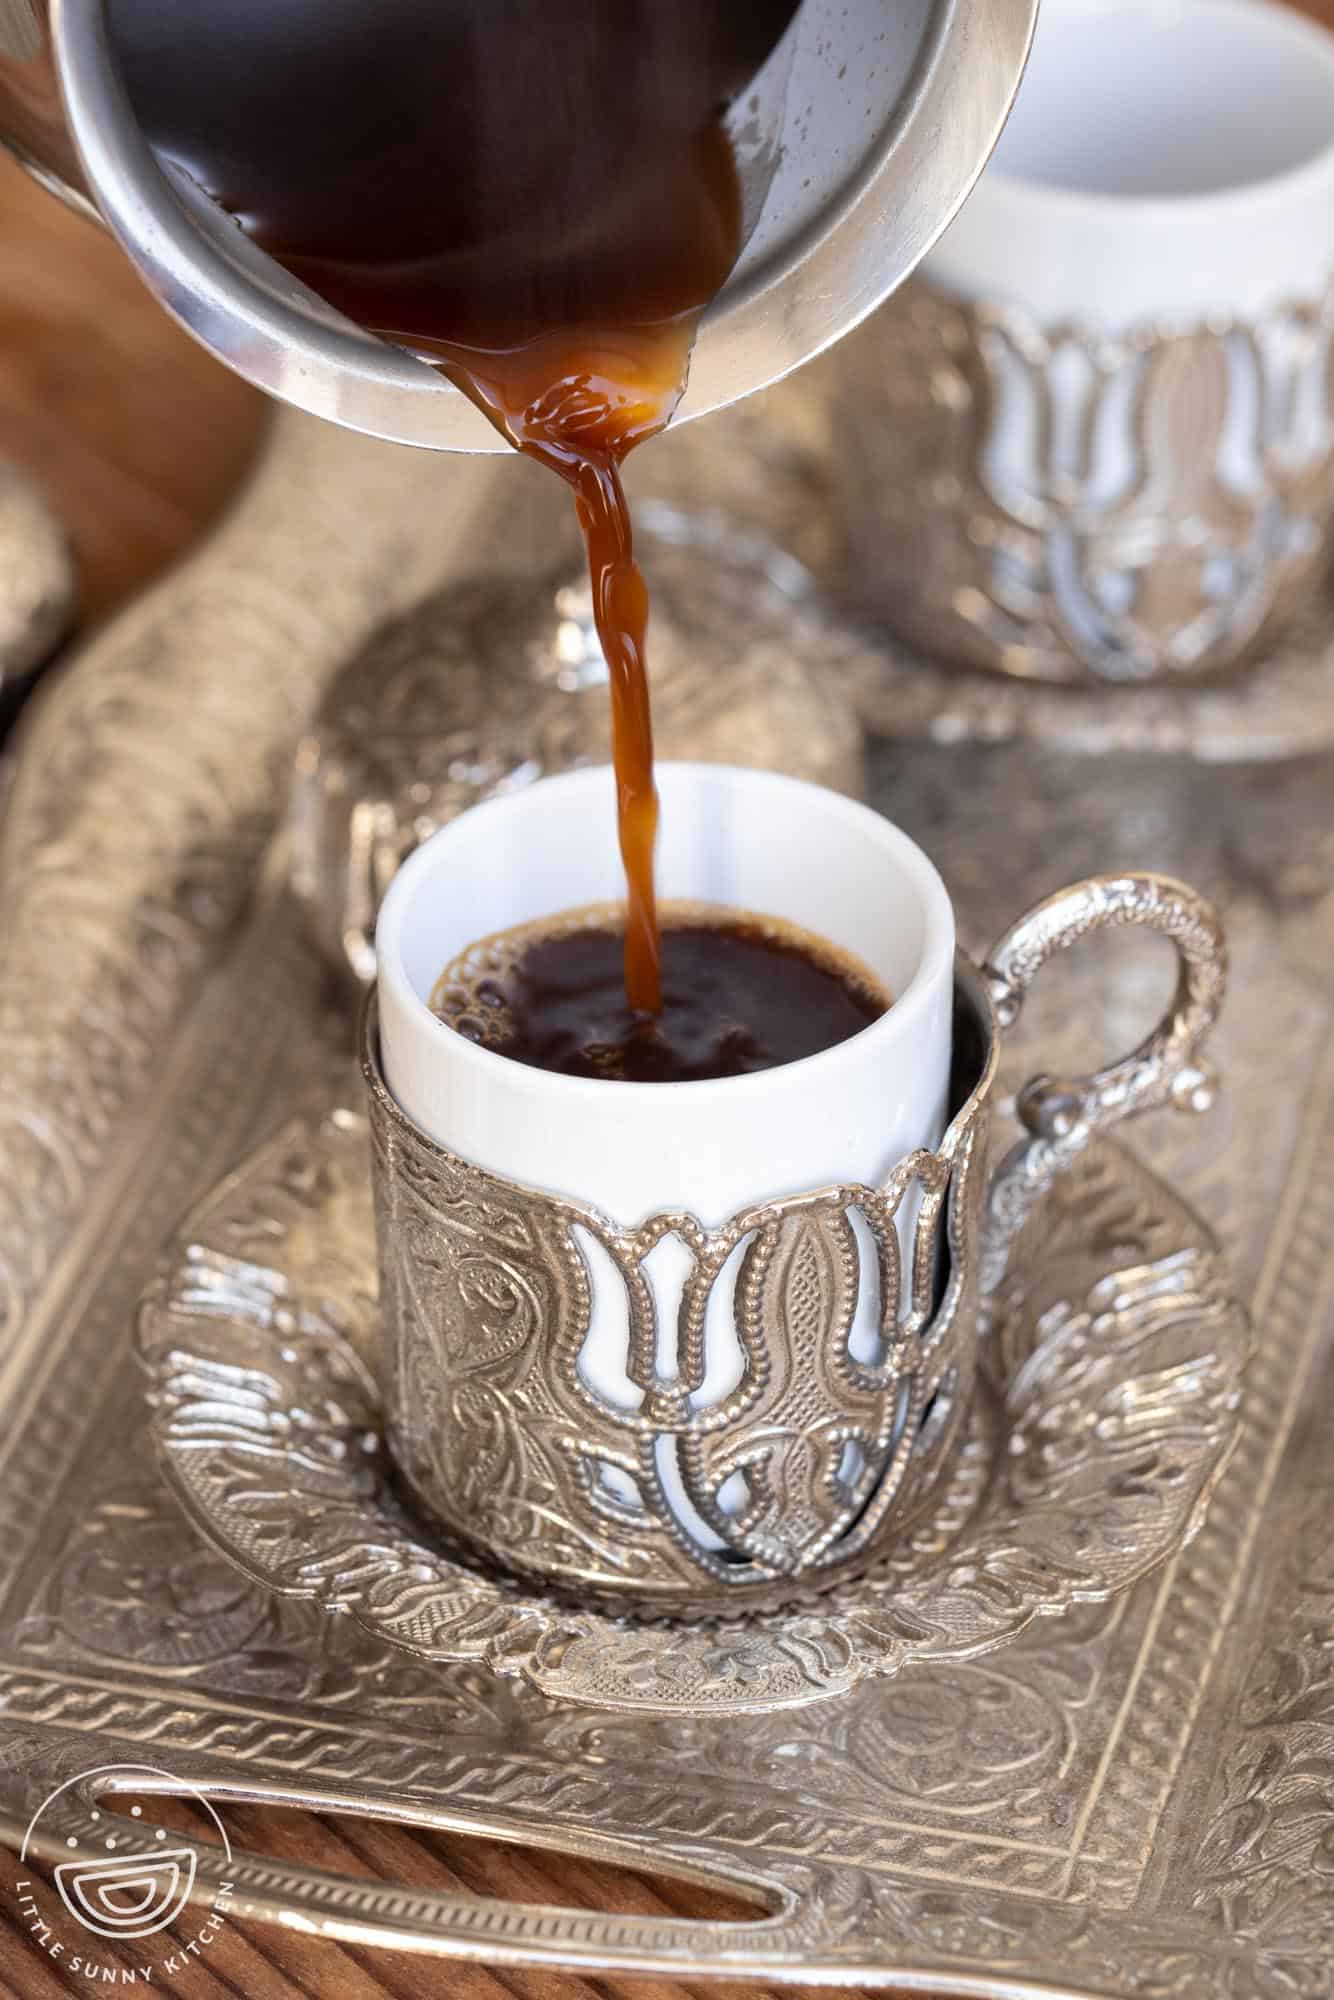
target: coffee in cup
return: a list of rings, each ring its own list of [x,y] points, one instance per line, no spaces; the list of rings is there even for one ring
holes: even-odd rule
[[[484,1048],[533,1067],[572,1076],[622,1082],[690,1082],[740,1076],[770,1069],[836,1047],[881,1017],[892,1002],[882,982],[860,960],[811,931],[785,920],[705,903],[678,901],[661,905],[662,1007],[656,1015],[639,1014],[628,1005],[623,974],[625,917],[619,906],[591,905],[518,926],[472,944],[444,969],[431,996],[432,1009],[448,1026]]]

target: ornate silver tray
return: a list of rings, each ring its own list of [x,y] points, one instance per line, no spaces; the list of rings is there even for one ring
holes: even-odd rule
[[[936,855],[970,940],[989,937],[998,913],[1100,867],[1166,866],[1224,908],[1234,964],[1231,997],[1213,1047],[1228,1089],[1200,1120],[1154,1119],[1137,1139],[1153,1169],[1212,1229],[1257,1332],[1240,1439],[1193,1542],[1122,1594],[1041,1620],[993,1653],[863,1681],[838,1699],[756,1715],[615,1714],[547,1696],[479,1664],[431,1668],[304,1601],[271,1594],[203,1547],[157,1469],[131,1336],[136,1304],[190,1207],[284,1126],[340,1099],[350,1057],[350,1029],[281,894],[254,894],[294,742],[311,703],[372,621],[501,539],[506,467],[439,466],[283,419],[253,493],[205,553],[90,643],[25,730],[0,833],[0,1813],[12,1841],[53,1786],[100,1763],[150,1763],[207,1792],[417,1818],[754,1889],[770,1914],[734,1924],[635,1919],[469,1902],[239,1856],[234,1914],[511,1963],[870,1983],[939,1994],[1322,2000],[1334,1990],[1334,1572],[1331,1567],[1334,1393],[1334,760],[1214,770],[1185,759],[1067,758],[1040,744],[878,746],[869,791]],[[1038,1045],[1054,1070],[1086,1058],[1090,1022],[1120,1047],[1159,1010],[1167,971],[1151,944],[1122,939],[1070,960],[1015,1045],[1015,1083]]]
[[[167,1483],[204,1537],[262,1587],[349,1615],[365,1636],[440,1667],[480,1665],[586,1707],[702,1715],[792,1708],[919,1665],[945,1666],[994,1650],[1042,1618],[1116,1595],[1156,1567],[1196,1530],[1233,1442],[1249,1332],[1209,1235],[1156,1179],[1110,1143],[1087,1153],[1041,1197],[1011,1249],[1009,1272],[990,1301],[989,1378],[956,1469],[927,1518],[869,1574],[789,1609],[700,1627],[643,1625],[552,1601],[442,1555],[395,1502],[381,1440],[373,1359],[378,1333],[367,1127],[360,1115],[341,1109],[321,1120],[294,1121],[227,1180],[188,1220],[140,1314],[140,1339]]]

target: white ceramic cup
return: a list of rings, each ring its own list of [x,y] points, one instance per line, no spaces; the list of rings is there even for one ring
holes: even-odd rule
[[[972,195],[922,266],[923,276],[962,299],[1017,304],[1043,325],[1069,318],[1110,333],[1124,331],[1148,319],[1197,319],[1220,313],[1249,320],[1317,290],[1334,269],[1334,36],[1274,0],[1043,0],[1028,69],[1000,143]]]
[[[652,1215],[680,1209],[712,1228],[753,1204],[823,1186],[878,1183],[915,1148],[937,1148],[945,1131],[951,1048],[955,934],[951,904],[937,871],[913,841],[873,810],[811,784],[761,771],[670,762],[660,767],[659,893],[786,919],[854,954],[889,988],[894,1004],[879,1020],[835,1048],[771,1070],[728,1080],[641,1084],[572,1078],[517,1063],[464,1039],[432,1014],[428,1001],[444,967],[471,944],[499,930],[624,894],[614,823],[614,776],[605,767],[554,778],[468,810],[417,849],[394,880],[380,914],[376,936],[380,1054],[386,1086],[413,1122],[442,1147],[489,1172],[591,1206],[628,1231]],[[589,1388],[615,1406],[632,1407],[637,1393],[626,1371],[626,1299],[620,1279],[593,1260],[592,1318],[578,1367]],[[722,1286],[710,1297],[702,1405],[721,1401],[737,1383],[744,1363]],[[670,1237],[647,1260],[659,1328],[671,1339],[689,1259],[684,1244]],[[873,1288],[867,1285],[850,1350],[875,1349]],[[918,1205],[906,1200],[896,1224],[906,1250]],[[716,1547],[704,1523],[691,1520],[691,1534]],[[671,1375],[673,1356],[659,1354],[659,1372]],[[687,1505],[674,1479],[673,1505]]]
[[[992,162],[920,273],[847,354],[836,421],[858,583],[870,605],[926,653],[1014,676],[1089,684],[1204,679],[1262,655],[1325,574],[1334,475],[1334,35],[1270,0],[1043,0],[1030,67]]]
[[[796,923],[861,959],[894,996],[892,1009],[848,1042],[802,1061],[740,1078],[670,1084],[610,1082],[552,1074],[503,1058],[455,1033],[431,1012],[429,998],[444,967],[478,938],[568,909],[622,899],[624,882],[616,840],[614,779],[606,766],[557,777],[468,810],[427,841],[402,867],[385,899],[376,938],[382,1056],[387,1084],[404,1110],[437,1142],[487,1170],[589,1203],[628,1228],[661,1209],[687,1208],[712,1227],[751,1202],[839,1181],[876,1181],[894,1161],[943,1134],[950,1045],[954,928],[949,898],[933,865],[910,839],[873,810],[816,786],[764,771],[669,762],[657,770],[662,812],[656,877],[661,898],[701,900]]]

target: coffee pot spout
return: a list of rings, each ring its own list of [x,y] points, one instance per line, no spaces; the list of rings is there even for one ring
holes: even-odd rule
[[[702,317],[679,421],[723,406],[781,377],[849,332],[909,274],[956,213],[992,151],[1023,73],[1038,0],[804,0],[792,9],[771,2],[754,15],[787,26],[725,115],[741,180],[744,243],[733,272]],[[266,255],[178,163],[148,144],[117,64],[141,0],[0,0],[0,138],[52,191],[102,216],[161,303],[208,349],[266,392],[353,429],[435,449],[478,451],[505,448],[485,417],[423,360],[355,325]],[[192,0],[177,31],[187,49],[211,25],[236,30],[235,0]],[[306,17],[255,5],[256,34]],[[317,33],[332,32],[319,7],[308,8]]]

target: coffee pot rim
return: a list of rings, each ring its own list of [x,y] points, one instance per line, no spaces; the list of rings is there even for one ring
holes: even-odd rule
[[[786,234],[765,207],[733,276],[704,317],[678,422],[717,409],[778,380],[849,332],[909,274],[957,212],[991,154],[1021,78],[1035,23],[1037,0],[913,0],[919,31],[909,70],[851,173],[828,159],[829,192]],[[275,264],[187,176],[158,159],[137,124],[116,68],[104,0],[48,0],[51,43],[70,131],[93,202],[151,289],[183,326],[236,372],[277,398],[366,434],[437,449],[476,451],[505,448],[483,417],[426,363],[354,326]],[[803,63],[808,39],[820,32],[820,61],[828,67],[836,54],[823,0],[805,0],[788,32]],[[869,28],[882,16],[883,0],[839,12]],[[792,103],[798,72],[788,74],[786,119],[796,124]]]

